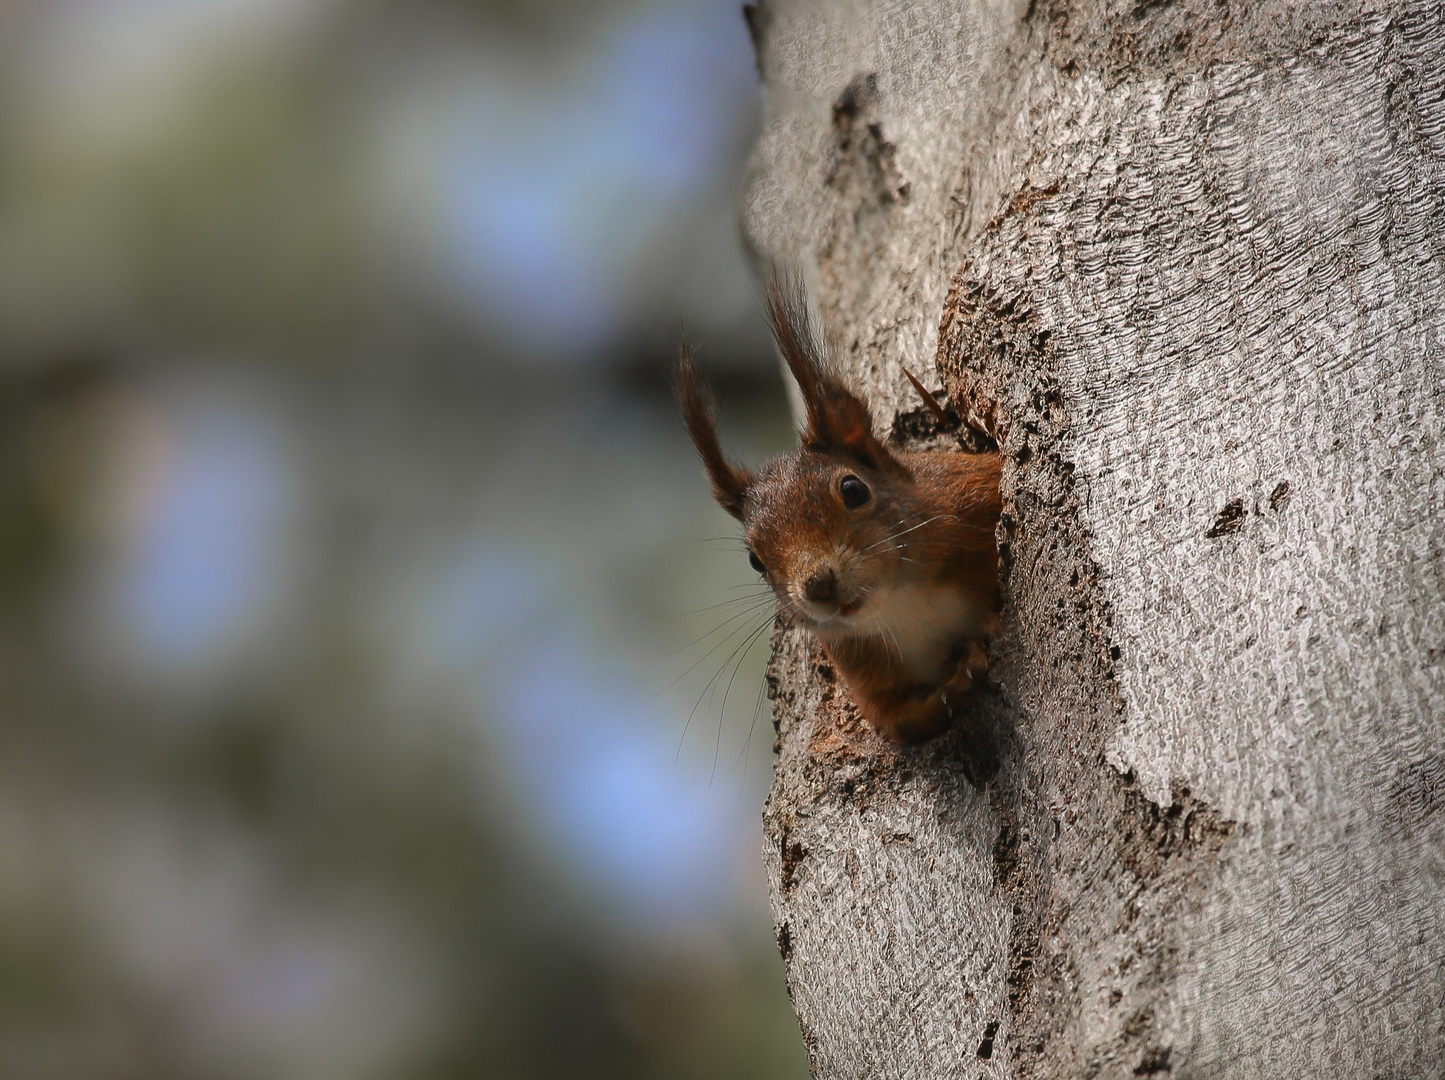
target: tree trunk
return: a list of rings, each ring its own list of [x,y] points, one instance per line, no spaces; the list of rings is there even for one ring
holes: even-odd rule
[[[816,1077],[1429,1077],[1445,1073],[1445,179],[1445,18],[1438,4],[1001,0],[765,0],[749,11],[770,110],[744,203],[745,229],[760,258],[802,265],[843,362],[897,438],[923,429],[902,365],[943,387],[972,426],[995,434],[1007,461],[1000,537],[1007,611],[990,678],[943,741],[897,750],[867,731],[803,634],[780,627],[770,679],[778,731],[776,780],[765,813],[765,849],[778,941]]]

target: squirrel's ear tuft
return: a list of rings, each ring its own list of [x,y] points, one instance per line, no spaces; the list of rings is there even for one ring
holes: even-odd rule
[[[741,521],[745,495],[753,480],[751,473],[730,463],[723,454],[718,436],[716,420],[710,397],[700,375],[688,344],[684,341],[681,345],[674,383],[685,426],[707,470],[715,499],[730,514]]]
[[[776,342],[800,390],[807,409],[806,427],[802,433],[803,445],[814,449],[842,451],[883,469],[898,464],[892,455],[872,433],[872,414],[863,400],[850,391],[825,358],[823,345],[812,326],[804,287],[799,274],[774,267],[768,284],[767,317]]]

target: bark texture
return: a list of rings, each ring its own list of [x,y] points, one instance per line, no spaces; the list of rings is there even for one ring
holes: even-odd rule
[[[817,1077],[1433,1077],[1445,1074],[1445,263],[1445,15],[1438,4],[909,0],[764,0],[749,12],[770,110],[744,203],[745,231],[761,258],[801,264],[844,361],[897,439],[931,436],[899,367],[943,385],[972,428],[996,437],[1008,460],[1001,531],[1007,612],[990,679],[949,737],[919,749],[891,749],[859,722],[817,651],[796,630],[778,629],[772,673],[778,757],[764,843],[779,943]]]

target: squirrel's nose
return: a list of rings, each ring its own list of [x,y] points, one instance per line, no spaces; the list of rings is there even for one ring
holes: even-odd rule
[[[805,582],[803,591],[806,598],[814,603],[835,603],[837,599],[837,578],[832,568],[826,568],[813,573]]]

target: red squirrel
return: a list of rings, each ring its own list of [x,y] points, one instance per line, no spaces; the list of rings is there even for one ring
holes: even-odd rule
[[[829,362],[810,324],[805,297],[798,279],[773,274],[765,305],[771,330],[807,405],[799,449],[770,461],[754,472],[733,464],[722,454],[712,402],[686,343],[682,345],[675,385],[685,425],[705,465],[717,503],[743,524],[750,563],[773,589],[780,607],[818,638],[863,716],[885,737],[899,743],[920,742],[944,734],[951,722],[949,704],[987,667],[982,641],[997,629],[1000,598],[995,530],[1000,514],[1000,455],[939,450],[907,451],[889,448],[874,435],[871,411]],[[947,415],[911,374],[906,373],[935,415]]]

